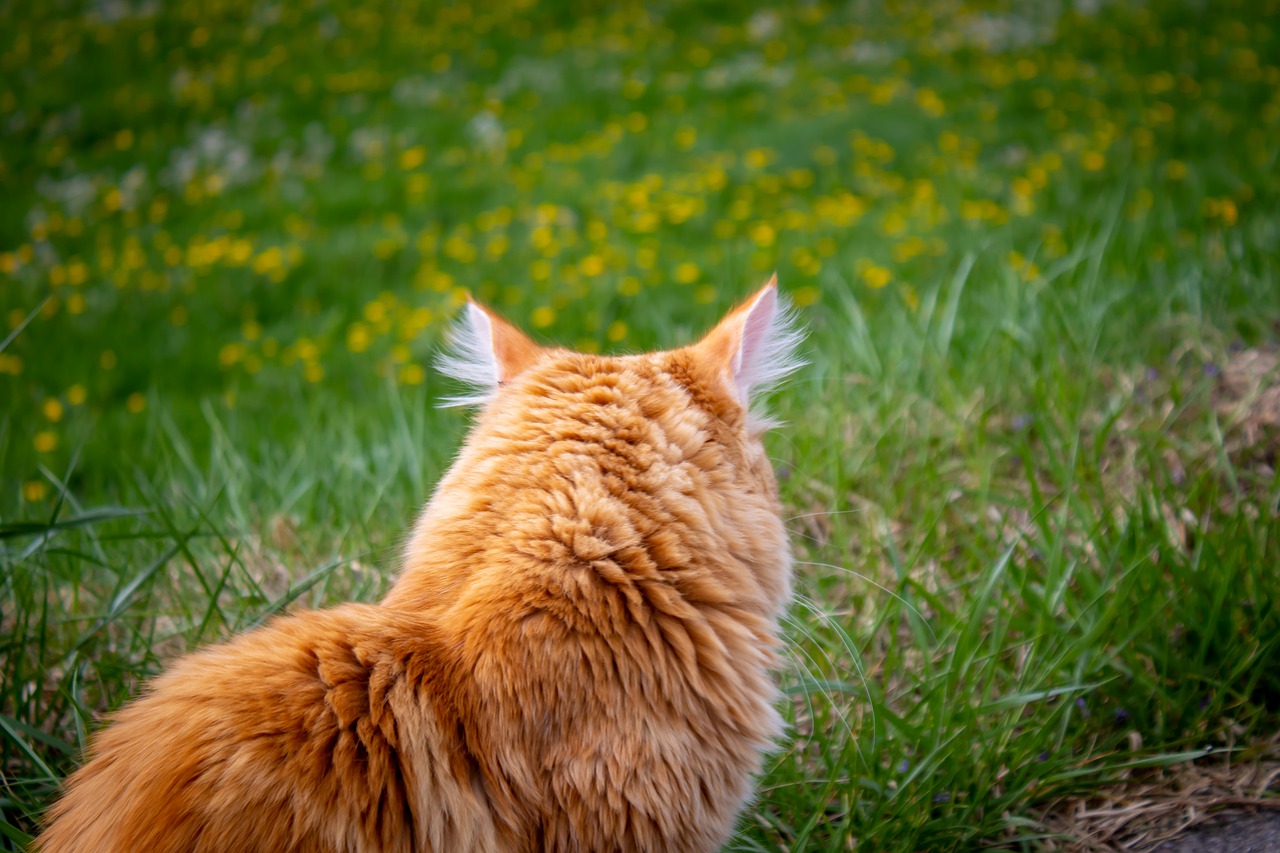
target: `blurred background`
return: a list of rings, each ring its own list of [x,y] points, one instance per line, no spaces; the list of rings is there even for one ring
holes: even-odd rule
[[[1275,584],[1257,569],[1276,560],[1273,422],[1253,406],[1273,386],[1280,301],[1280,4],[1273,0],[799,2],[437,2],[10,0],[0,3],[0,523],[3,563],[5,833],[16,845],[96,719],[181,648],[213,640],[292,604],[376,597],[394,566],[398,538],[459,443],[466,418],[433,407],[449,391],[430,363],[468,290],[541,339],[596,352],[686,343],[774,271],[811,329],[810,367],[777,402],[791,425],[771,440],[802,553],[793,718],[799,740],[782,752],[741,843],[749,847],[932,849],[1045,833],[1044,805],[1131,759],[1180,754],[1228,732],[1264,732],[1275,720]],[[1198,575],[1208,535],[1239,551],[1216,559],[1217,581]],[[1005,635],[1049,639],[1032,656]],[[1188,585],[1219,604],[1206,621]],[[1198,627],[1169,640],[1183,608]]]

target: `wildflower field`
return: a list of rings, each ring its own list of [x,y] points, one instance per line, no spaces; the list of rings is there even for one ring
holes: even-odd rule
[[[21,849],[94,727],[175,656],[291,608],[378,597],[396,568],[399,539],[460,442],[467,417],[434,404],[452,391],[430,363],[468,290],[542,338],[594,352],[684,344],[775,270],[809,328],[808,366],[774,402],[786,425],[770,438],[797,550],[797,601],[788,618],[788,739],[773,756],[734,846],[744,850],[932,850],[1148,847],[1186,815],[1264,796],[1280,747],[1280,483],[1280,1],[963,0],[870,2],[439,2],[0,0],[0,849]],[[1138,789],[1177,805],[1103,823],[1091,818]],[[1187,774],[1220,780],[1186,793]]]

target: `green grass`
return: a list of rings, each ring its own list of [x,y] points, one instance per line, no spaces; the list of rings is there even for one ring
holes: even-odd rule
[[[465,417],[433,405],[446,388],[428,363],[467,288],[544,338],[593,350],[685,343],[775,269],[810,325],[809,366],[775,401],[788,425],[770,438],[799,559],[785,683],[794,733],[774,757],[736,843],[741,850],[939,850],[1043,843],[1045,807],[1147,769],[1198,759],[1252,761],[1280,725],[1280,501],[1273,431],[1245,446],[1219,376],[1236,350],[1275,347],[1280,314],[1280,5],[1273,1],[1101,3],[1095,12],[1013,2],[810,4],[791,14],[746,4],[532,4],[503,14],[480,5],[223,2],[134,14],[134,5],[0,2],[0,304],[7,331],[0,358],[0,848],[18,850],[97,723],[175,656],[292,607],[377,598],[395,567],[399,539],[462,439]]]

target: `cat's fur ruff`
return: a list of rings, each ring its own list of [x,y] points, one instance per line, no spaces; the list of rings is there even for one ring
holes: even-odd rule
[[[776,664],[777,620],[789,596],[790,559],[771,469],[748,409],[754,391],[792,369],[795,338],[771,281],[698,344],[669,352],[610,358],[539,347],[488,309],[469,302],[454,372],[482,386],[486,401],[468,441],[414,528],[405,552],[403,574],[383,602],[296,614],[178,661],[94,738],[90,761],[72,776],[35,848],[44,851],[279,851],[712,850],[725,843],[780,723],[770,669]]]

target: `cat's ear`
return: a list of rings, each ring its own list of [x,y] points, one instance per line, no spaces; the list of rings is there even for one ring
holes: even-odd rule
[[[744,407],[749,406],[752,400],[805,364],[796,351],[805,336],[785,298],[778,294],[776,273],[757,293],[727,315],[695,348],[701,358],[728,378],[732,392]]]
[[[445,374],[469,386],[472,392],[445,399],[442,405],[451,406],[480,404],[487,401],[502,384],[509,382],[538,359],[541,349],[523,333],[492,310],[480,304],[468,295],[466,305],[449,335],[450,350],[437,359],[437,368]]]

